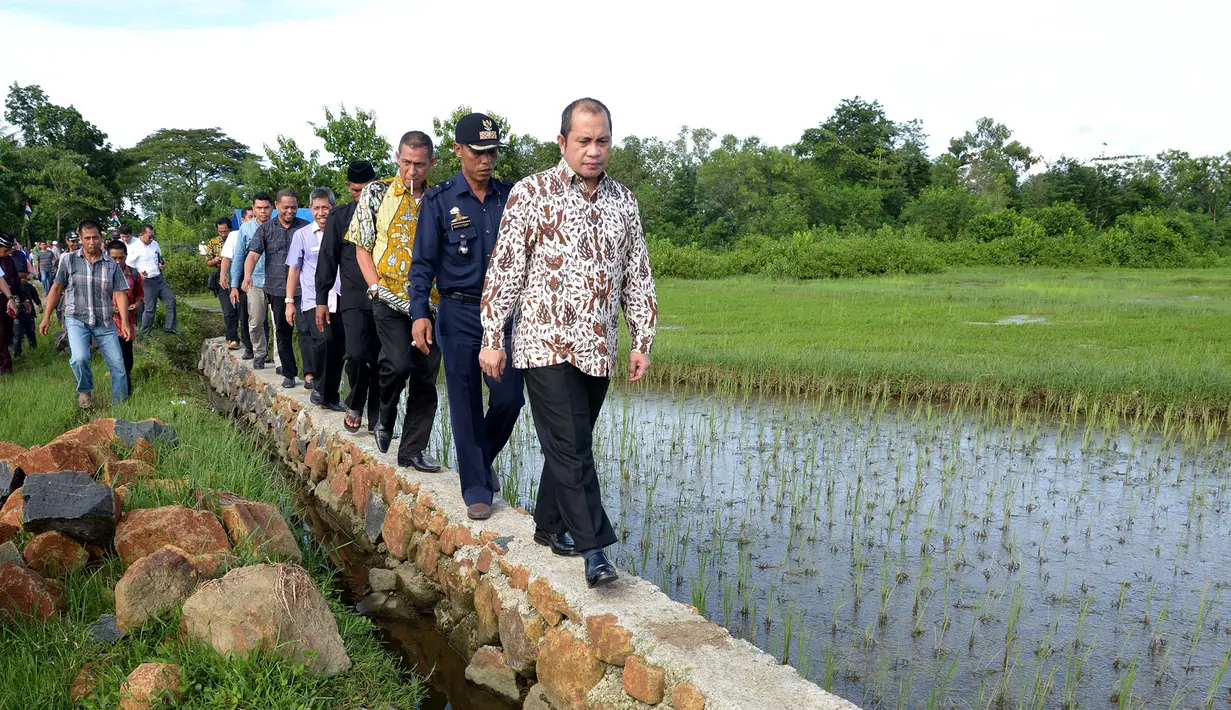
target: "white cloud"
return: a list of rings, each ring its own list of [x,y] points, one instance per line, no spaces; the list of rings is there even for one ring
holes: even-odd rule
[[[381,130],[392,137],[412,128],[430,129],[431,120],[463,104],[509,116],[516,131],[550,139],[557,131],[560,108],[584,94],[602,98],[613,110],[616,133],[672,137],[684,123],[783,145],[826,117],[840,99],[856,95],[881,101],[893,119],[921,118],[935,154],[986,114],[1011,127],[1019,139],[1047,158],[1095,156],[1101,151],[1150,154],[1172,147],[1207,154],[1228,151],[1223,127],[1228,101],[1221,90],[1222,30],[1231,18],[1231,5],[1184,2],[1046,0],[1029,5],[974,2],[799,3],[773,0],[737,5],[667,2],[579,3],[555,0],[519,4],[458,6],[381,0],[337,16],[315,17],[310,9],[282,19],[271,10],[255,10],[248,26],[156,30],[96,29],[38,17],[27,9],[0,11],[7,38],[0,82],[41,85],[56,103],[73,104],[120,145],[130,145],[159,127],[219,127],[255,149],[282,133],[316,146],[306,121],[320,119],[323,105],[361,106],[377,111]],[[157,12],[140,0],[117,9],[116,25],[125,25],[125,13]]]

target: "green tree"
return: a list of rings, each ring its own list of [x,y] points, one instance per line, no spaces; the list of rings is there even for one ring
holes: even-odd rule
[[[539,141],[535,138],[514,133],[508,119],[488,110],[487,115],[498,125],[503,141],[508,147],[502,149],[493,173],[495,177],[515,182],[528,175],[547,169],[559,161],[559,152],[554,142]],[[471,107],[463,105],[454,110],[447,118],[433,117],[433,131],[437,164],[429,173],[428,180],[433,183],[447,179],[460,170],[460,161],[453,152],[456,123],[472,111]]]
[[[377,132],[375,113],[356,107],[352,115],[344,105],[340,105],[337,115],[328,107],[324,107],[325,119],[321,124],[309,122],[314,134],[323,141],[325,150],[333,157],[323,165],[344,175],[349,162],[366,159],[371,162],[378,176],[388,176],[396,173],[396,166],[393,160],[393,149],[389,142]]]
[[[264,146],[266,157],[270,165],[260,177],[265,190],[269,191],[271,195],[278,190],[290,188],[295,191],[302,206],[306,206],[311,190],[316,187],[328,187],[338,194],[344,187],[338,180],[337,172],[321,165],[319,158],[319,151],[313,150],[305,154],[293,139],[278,135],[276,147]]]
[[[81,164],[81,156],[73,153],[52,148],[40,148],[40,152],[45,153],[40,161],[42,167],[32,176],[33,180],[25,185],[25,190],[44,217],[54,220],[54,234],[60,235],[66,223],[88,216],[93,216],[108,210],[112,196],[101,183],[87,173]]]
[[[1002,124],[996,123],[992,118],[984,117],[976,121],[976,130],[951,140],[947,159],[961,181],[970,189],[981,196],[996,210],[1009,206],[1016,197],[1019,179],[1040,160],[1029,148],[1015,140],[1010,140],[1013,132]]]
[[[186,223],[196,223],[218,208],[206,199],[212,182],[232,182],[242,164],[251,154],[247,146],[230,137],[217,128],[198,129],[161,129],[143,139],[128,152],[133,162],[130,172],[138,186],[132,197],[146,212],[163,214],[180,219]]]
[[[22,142],[27,146],[55,147],[87,156],[105,147],[107,136],[93,124],[85,120],[73,106],[62,107],[52,103],[38,85],[22,87],[15,82],[10,87],[5,106],[5,120],[19,128]]]

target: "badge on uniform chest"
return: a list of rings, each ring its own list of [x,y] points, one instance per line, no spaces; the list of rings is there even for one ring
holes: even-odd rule
[[[449,211],[452,216],[450,224],[450,229],[454,231],[466,229],[472,227],[470,219],[461,213],[459,208],[455,206]],[[464,256],[469,254],[468,239],[467,235],[462,235],[458,253]]]

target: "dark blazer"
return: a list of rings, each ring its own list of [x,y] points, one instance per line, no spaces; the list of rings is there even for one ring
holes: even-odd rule
[[[372,306],[367,294],[367,286],[357,263],[354,245],[345,239],[356,208],[355,201],[335,207],[330,213],[324,231],[317,264],[316,279],[317,293],[325,293],[331,288],[341,268],[341,291],[339,301],[339,311],[355,309],[371,311]]]

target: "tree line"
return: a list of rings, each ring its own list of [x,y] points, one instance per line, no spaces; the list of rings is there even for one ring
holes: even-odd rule
[[[673,139],[627,135],[613,151],[609,172],[636,192],[652,247],[670,275],[699,276],[762,272],[804,277],[934,269],[955,263],[1074,265],[1176,266],[1223,263],[1231,251],[1231,232],[1225,219],[1231,197],[1231,155],[1197,156],[1174,149],[1152,156],[1102,157],[1086,160],[1063,156],[1048,163],[993,118],[983,118],[936,157],[929,157],[922,122],[892,120],[878,102],[857,97],[841,101],[831,115],[787,146],[770,146],[756,137],[719,136],[709,129],[683,127]],[[130,147],[114,147],[103,132],[72,106],[55,105],[39,86],[9,86],[0,138],[0,226],[16,232],[26,201],[32,205],[30,232],[47,238],[86,216],[108,215],[116,209],[126,221],[157,219],[170,239],[194,242],[209,231],[213,218],[249,203],[253,193],[290,187],[303,194],[320,185],[342,192],[346,162],[371,159],[379,174],[393,174],[391,143],[377,132],[374,114],[361,108],[326,108],[321,120],[308,122],[324,149],[304,151],[294,139],[279,135],[256,151],[217,128],[161,128]],[[497,176],[513,180],[554,165],[560,157],[554,141],[516,133],[505,117],[492,113],[510,144],[497,165]],[[450,150],[454,125],[469,106],[433,120],[439,162],[428,179],[441,180],[459,168]],[[885,263],[885,252],[908,256]]]

